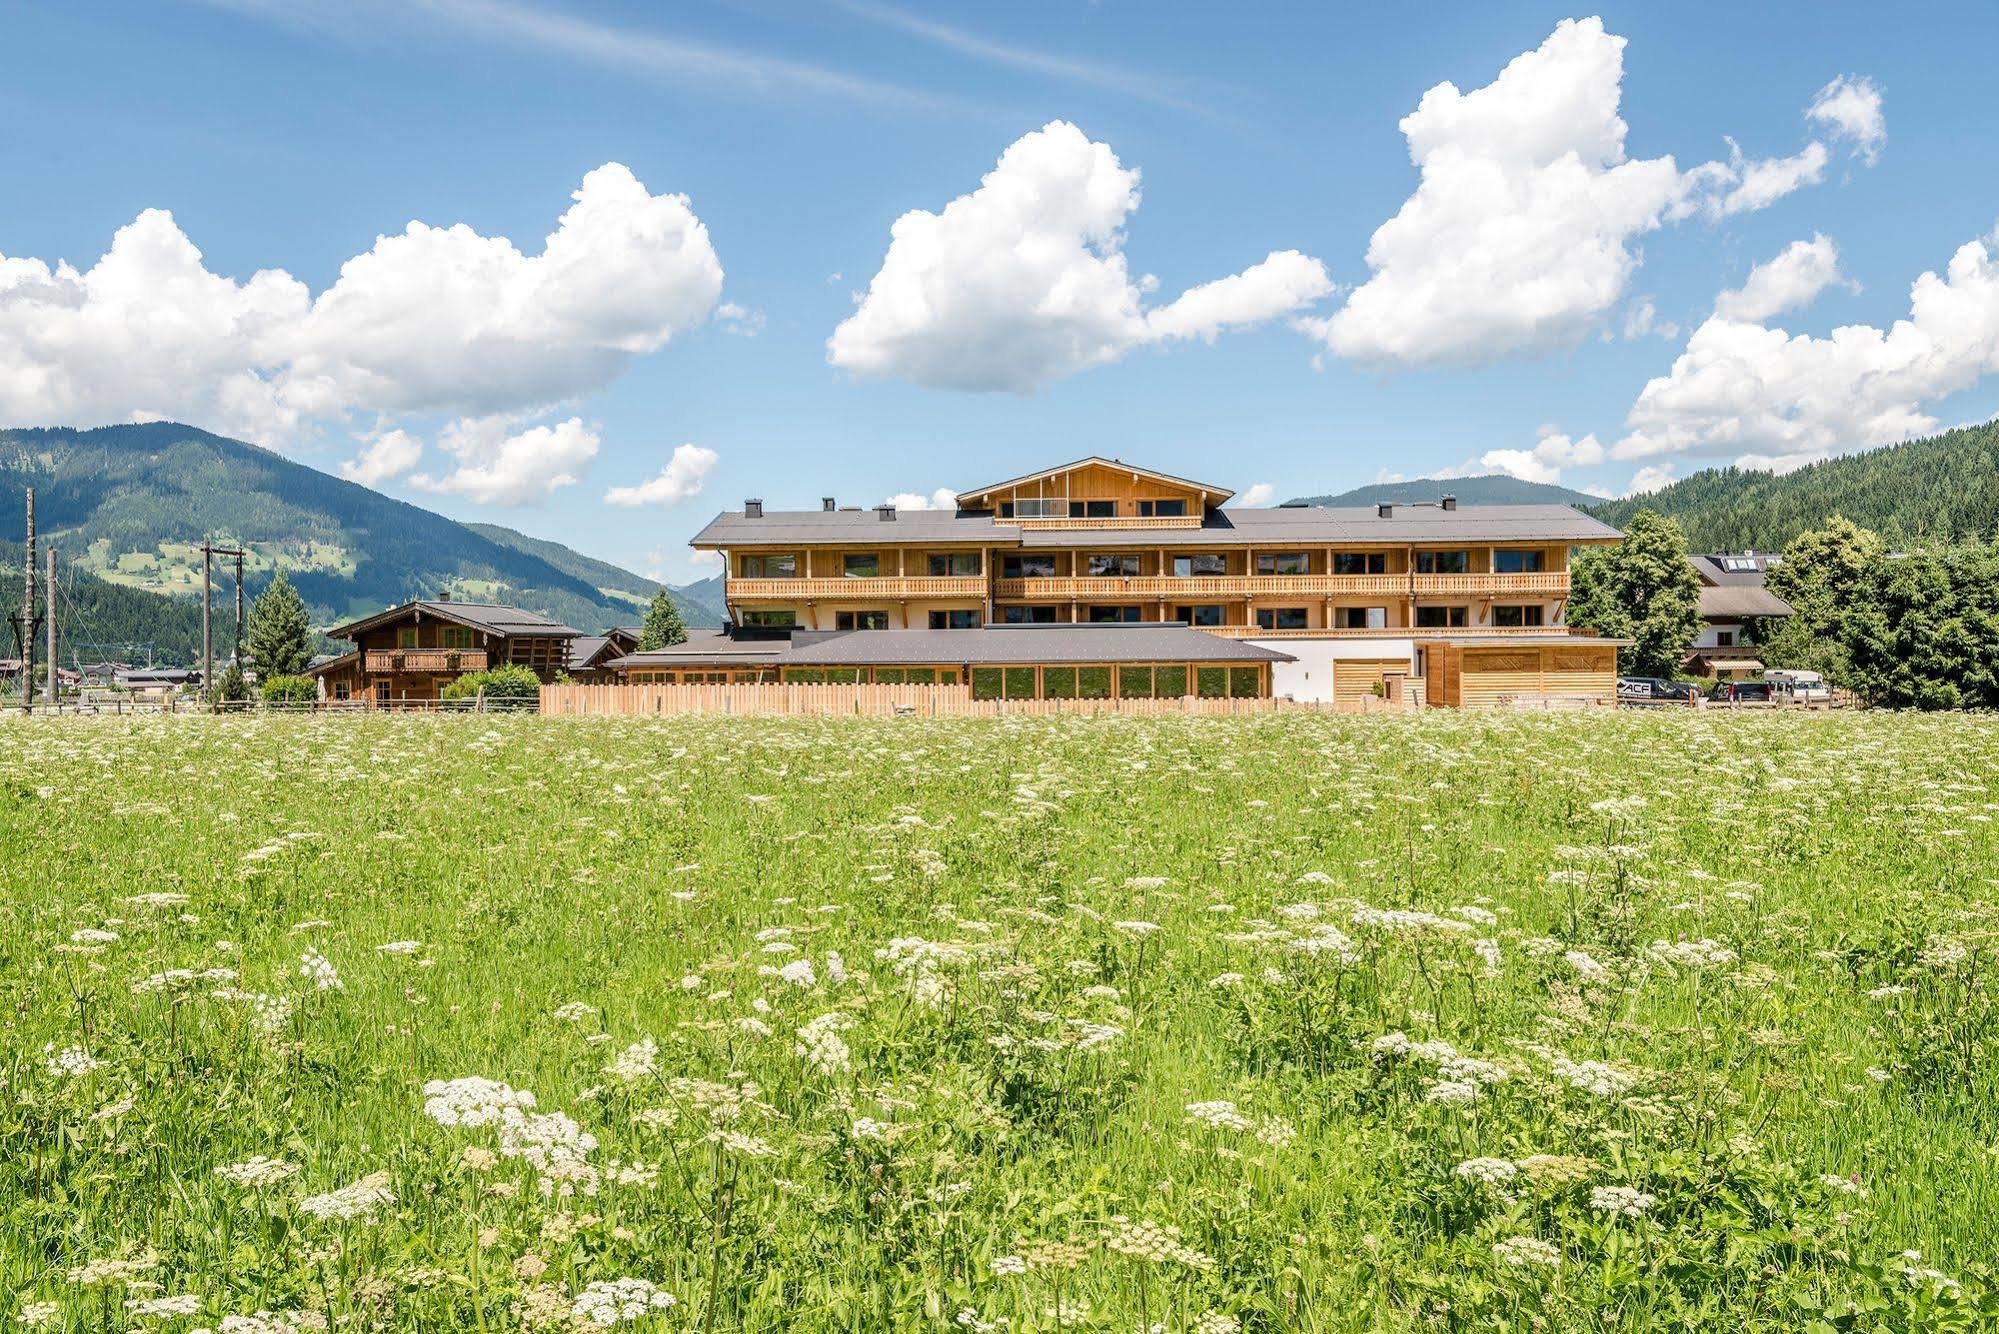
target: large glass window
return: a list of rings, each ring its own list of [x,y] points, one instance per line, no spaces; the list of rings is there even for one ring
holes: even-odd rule
[[[1087,619],[1089,623],[1137,623],[1140,619],[1140,608],[1136,606],[1100,606],[1087,607]]]
[[[1333,556],[1333,573],[1337,575],[1376,575],[1386,573],[1386,554],[1381,552],[1336,552]]]
[[[1303,575],[1309,573],[1309,554],[1302,552],[1280,552],[1276,553],[1259,553],[1256,557],[1256,573],[1260,575]]]
[[[1140,557],[1136,555],[1099,554],[1087,556],[1087,570],[1091,577],[1136,577],[1140,572]]]
[[[889,628],[888,613],[884,610],[861,610],[857,611],[837,611],[835,615],[836,629],[845,631],[858,630],[885,630]]]
[[[743,614],[743,624],[747,627],[774,628],[793,628],[797,625],[796,612],[790,609],[765,609],[761,610],[746,610]]]
[[[1116,502],[1112,500],[1090,500],[1079,502],[1082,508],[1083,517],[1090,518],[1111,518],[1116,516]]]
[[[966,629],[977,628],[980,624],[980,612],[975,609],[948,609],[944,610],[933,610],[928,613],[928,623],[930,629]]]
[[[1137,501],[1140,517],[1185,517],[1187,510],[1187,502],[1182,499],[1157,499]]]
[[[875,578],[880,576],[880,562],[878,553],[849,553],[843,556],[843,571],[846,578]]]
[[[1259,608],[1256,614],[1258,627],[1267,630],[1308,629],[1308,614],[1306,608]]]
[[[416,626],[397,627],[397,649],[416,649],[419,644],[419,632]]]
[[[1225,608],[1220,605],[1182,605],[1175,608],[1175,617],[1191,626],[1200,627],[1218,627],[1225,624]]]
[[[474,631],[469,627],[448,625],[441,627],[441,644],[444,648],[462,650],[474,647]]]
[[[928,556],[927,563],[928,575],[935,577],[975,577],[981,574],[981,555],[976,552],[955,552],[951,553],[933,553]]]
[[[1420,551],[1415,554],[1417,574],[1463,574],[1469,572],[1469,552],[1464,550],[1447,550],[1443,551]]]
[[[1015,518],[1059,518],[1068,517],[1070,510],[1069,502],[1065,499],[1018,499],[1013,505]]]
[[[1493,554],[1493,568],[1496,573],[1535,573],[1544,571],[1546,552],[1539,550],[1495,550]]]
[[[1178,555],[1171,557],[1171,571],[1174,577],[1214,577],[1227,575],[1227,556],[1220,553],[1203,553],[1191,555]]]
[[[1464,606],[1419,606],[1416,610],[1416,626],[1422,628],[1462,628],[1468,624],[1468,608]]]
[[[1015,605],[1000,608],[1001,624],[1013,625],[1022,624],[1052,624],[1056,622],[1056,609],[1049,606],[1023,606]]]
[[[799,557],[795,554],[770,554],[752,553],[741,556],[741,566],[742,578],[796,578],[799,572]]]
[[[1496,605],[1493,609],[1493,625],[1501,627],[1529,627],[1545,625],[1545,607],[1540,604],[1525,605]]]
[[[1386,627],[1386,607],[1365,607],[1343,606],[1335,609],[1335,626],[1342,629],[1377,629]]]
[[[1051,554],[1037,555],[1010,555],[1002,557],[1002,573],[1004,578],[1034,578],[1053,577],[1056,572],[1056,558]]]

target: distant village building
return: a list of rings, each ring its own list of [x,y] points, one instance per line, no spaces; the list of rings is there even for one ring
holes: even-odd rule
[[[579,684],[601,684],[614,682],[618,675],[608,664],[636,651],[641,637],[642,626],[612,626],[599,635],[585,635],[571,641],[566,675]]]
[[[1691,555],[1687,559],[1701,581],[1698,610],[1704,624],[1684,664],[1694,674],[1729,679],[1758,675],[1766,669],[1757,642],[1757,624],[1792,616],[1794,608],[1765,586],[1766,573],[1782,559],[1778,553],[1749,552]]]
[[[1450,706],[1532,697],[1613,699],[1617,643],[1566,626],[1571,547],[1619,542],[1619,532],[1567,505],[1399,504],[1226,509],[1232,491],[1108,458],[1093,457],[959,493],[953,509],[900,512],[890,505],[767,512],[759,499],[716,517],[690,543],[723,556],[729,625],[669,649],[617,658],[610,665],[629,682],[964,682],[977,698],[1246,693],[1325,701],[1411,690]]]

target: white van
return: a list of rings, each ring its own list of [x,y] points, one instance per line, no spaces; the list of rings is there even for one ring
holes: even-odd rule
[[[1831,690],[1822,675],[1816,671],[1779,669],[1767,671],[1763,677],[1773,687],[1773,693],[1781,699],[1805,703],[1824,702],[1831,700]]]

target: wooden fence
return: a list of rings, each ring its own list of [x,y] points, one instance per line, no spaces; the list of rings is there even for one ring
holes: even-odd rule
[[[1088,714],[1232,716],[1272,712],[1293,703],[1266,698],[1158,698],[974,700],[967,685],[815,683],[641,684],[546,685],[541,690],[541,713],[546,716],[707,714],[756,715],[983,717]]]

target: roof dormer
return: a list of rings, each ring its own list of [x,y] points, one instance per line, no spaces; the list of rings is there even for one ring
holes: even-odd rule
[[[1137,527],[1200,528],[1207,510],[1224,504],[1234,493],[1228,490],[1102,457],[1091,457],[1043,471],[961,492],[956,499],[961,510],[990,510],[996,522],[1016,524],[1024,528],[1120,528]]]

